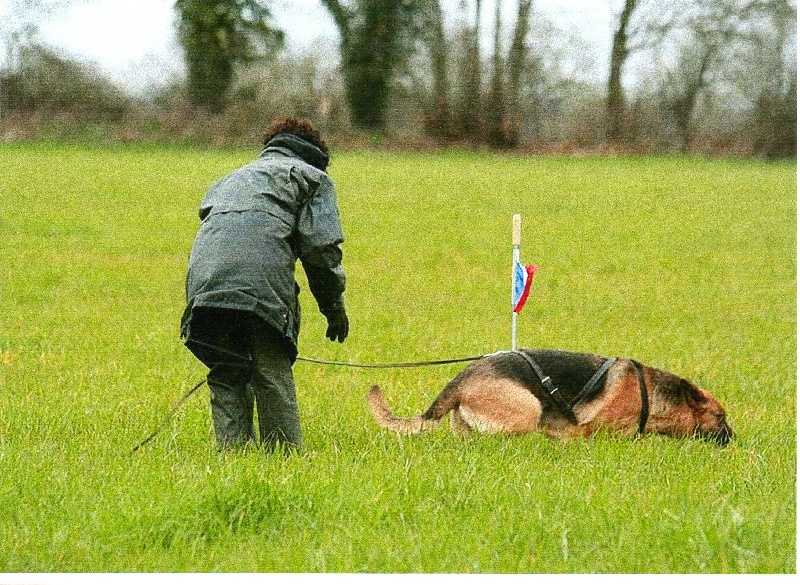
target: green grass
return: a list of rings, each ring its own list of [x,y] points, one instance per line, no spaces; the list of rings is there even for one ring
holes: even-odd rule
[[[796,571],[796,164],[680,158],[558,158],[495,156],[484,153],[398,154],[336,153],[332,170],[343,216],[351,337],[341,346],[324,340],[324,323],[304,285],[301,355],[341,360],[374,362],[467,356],[509,347],[510,226],[512,213],[523,214],[523,260],[540,265],[530,302],[519,318],[520,346],[583,350],[631,357],[691,377],[724,403],[738,438],[725,450],[703,442],[649,436],[635,441],[602,434],[591,440],[555,441],[539,436],[453,438],[445,426],[421,437],[400,438],[376,429],[365,406],[365,392],[378,382],[399,414],[422,410],[460,366],[397,370],[357,370],[298,363],[295,369],[306,447],[292,458],[253,451],[219,454],[214,444],[205,388],[189,401],[155,440],[130,458],[128,451],[161,421],[177,398],[206,374],[178,340],[186,259],[197,225],[196,206],[211,181],[250,159],[253,153],[180,149],[5,146],[0,155],[0,572],[299,572],[630,573],[792,573]]]

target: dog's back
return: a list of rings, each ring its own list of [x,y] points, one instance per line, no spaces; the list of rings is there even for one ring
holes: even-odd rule
[[[581,391],[586,383],[604,362],[606,358],[593,354],[548,349],[524,350],[519,351],[530,357],[539,367],[545,375],[551,378],[554,386],[559,390],[566,400],[571,400]],[[487,357],[486,362],[496,376],[511,379],[524,385],[532,392],[542,397],[543,388],[540,380],[528,360],[514,352],[502,352]]]

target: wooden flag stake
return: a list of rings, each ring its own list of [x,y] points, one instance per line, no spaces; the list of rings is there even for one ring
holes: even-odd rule
[[[511,280],[512,312],[512,324],[511,347],[512,352],[516,350],[517,336],[517,314],[514,310],[513,304],[514,276],[515,269],[520,257],[521,231],[521,214],[514,214],[512,220],[512,257]]]

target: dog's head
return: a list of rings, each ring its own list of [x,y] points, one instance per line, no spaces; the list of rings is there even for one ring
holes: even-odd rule
[[[661,417],[663,426],[659,431],[668,434],[673,434],[683,436],[693,436],[715,441],[719,446],[726,446],[735,435],[727,421],[725,411],[719,401],[706,391],[691,382],[676,376],[668,376],[668,379],[657,380],[655,386],[665,403],[665,416]]]
[[[687,391],[687,403],[693,414],[695,422],[695,429],[694,434],[714,441],[721,446],[726,446],[734,435],[733,431],[726,418],[726,414],[719,401],[706,391],[686,381],[681,381],[691,389]]]

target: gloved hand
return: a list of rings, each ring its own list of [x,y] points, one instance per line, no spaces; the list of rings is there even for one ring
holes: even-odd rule
[[[349,321],[343,306],[326,314],[328,325],[326,333],[326,337],[332,341],[337,341],[341,343],[345,340],[349,332]]]

